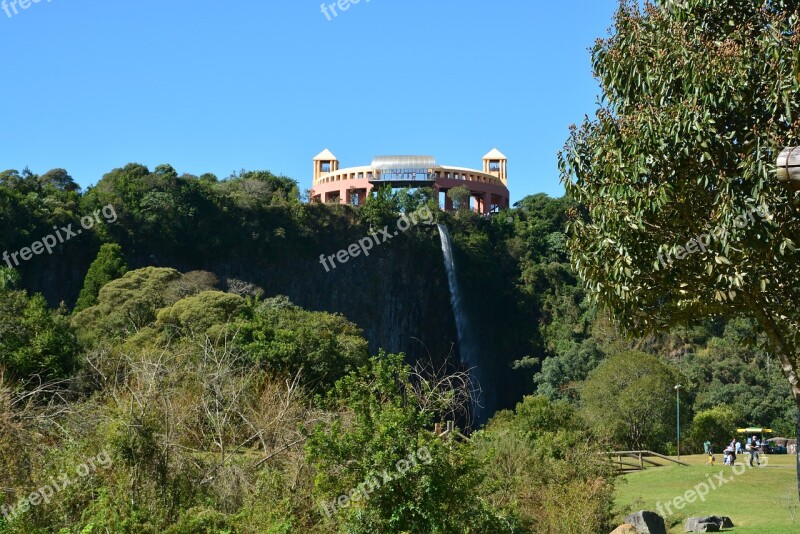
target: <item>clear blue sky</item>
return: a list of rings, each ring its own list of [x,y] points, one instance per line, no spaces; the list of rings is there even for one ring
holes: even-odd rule
[[[222,178],[239,169],[266,169],[298,179],[303,189],[310,187],[311,158],[327,147],[347,166],[367,163],[377,154],[433,154],[441,164],[479,167],[481,157],[495,146],[508,155],[512,203],[536,191],[561,196],[555,155],[568,136],[568,126],[595,112],[598,89],[592,77],[588,48],[608,30],[617,0],[544,1],[540,0],[362,0],[329,21],[320,9],[321,0],[212,1],[204,0],[43,0],[9,17],[0,9],[0,66],[4,81],[0,90],[0,169],[29,167],[38,174],[62,166],[84,187],[96,183],[107,171],[133,161],[152,167],[167,162],[183,173],[213,172]]]

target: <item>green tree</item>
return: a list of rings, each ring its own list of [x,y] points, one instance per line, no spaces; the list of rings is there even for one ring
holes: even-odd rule
[[[710,441],[715,452],[720,453],[731,440],[737,437],[736,431],[738,427],[738,418],[735,410],[727,406],[718,406],[710,409],[697,412],[693,420],[690,435],[691,442],[697,452],[702,450],[702,446],[705,441]]]
[[[0,369],[4,368],[15,380],[27,380],[36,375],[43,379],[67,377],[75,368],[80,348],[63,310],[54,312],[49,309],[44,298],[38,294],[30,298],[24,291],[16,291],[0,288]]]
[[[225,341],[225,335],[228,331],[227,326],[238,319],[244,314],[246,307],[246,300],[237,295],[224,293],[218,291],[205,291],[198,294],[183,298],[170,307],[160,310],[157,317],[156,328],[169,336],[186,336],[200,334],[207,337],[213,341]]]
[[[339,380],[327,398],[328,408],[343,415],[329,424],[316,426],[306,446],[309,459],[317,471],[316,495],[322,499],[337,531],[358,533],[379,532],[496,532],[505,531],[473,490],[480,482],[479,466],[463,443],[440,440],[432,431],[433,413],[421,409],[411,393],[410,370],[402,355],[382,355]],[[335,498],[339,503],[335,509],[330,504]],[[339,499],[341,495],[349,496],[347,500]]]
[[[0,290],[12,290],[17,288],[21,280],[19,273],[14,269],[6,267],[0,267]]]
[[[397,206],[402,213],[411,213],[426,206],[432,209],[438,208],[438,198],[434,198],[435,194],[433,188],[424,187],[422,188],[404,188],[397,192],[396,196],[397,200]]]
[[[534,380],[538,387],[537,391],[551,399],[576,399],[579,395],[580,385],[599,364],[605,357],[596,340],[591,338],[579,342],[569,339],[555,345],[556,353],[543,361],[540,372],[535,375]]]
[[[457,186],[447,191],[447,196],[453,203],[454,210],[470,210],[471,191],[465,186]]]
[[[61,191],[78,191],[81,187],[74,182],[73,178],[68,173],[65,169],[59,169],[50,170],[39,178],[40,184],[44,187],[50,186]]]
[[[323,312],[311,312],[294,305],[286,297],[276,297],[257,304],[251,317],[237,325],[238,335],[235,341],[252,360],[280,376],[301,374],[305,384],[312,389],[323,385],[327,390],[339,379],[367,362],[368,348],[361,329],[342,316]]]
[[[80,197],[76,187],[70,186],[70,176],[61,169],[51,171],[41,177],[25,169],[22,173],[12,170],[0,172],[0,249],[9,253],[27,247],[44,236],[52,233],[54,226],[60,228],[76,221],[81,216],[87,214],[78,212]],[[32,267],[29,261],[18,264],[20,274],[26,286],[30,287],[36,267]],[[70,244],[70,250],[77,256],[85,254],[81,240]],[[55,258],[60,255],[61,246],[56,246]],[[13,264],[14,260],[0,262],[4,266]],[[47,279],[48,275],[37,277]],[[60,258],[54,263],[62,263]]]
[[[111,281],[101,289],[98,297],[97,304],[73,314],[72,323],[79,335],[81,341],[88,345],[92,345],[101,341],[112,341],[126,338],[153,324],[159,310],[170,305],[180,299],[169,290],[171,282],[181,279],[181,274],[173,269],[148,267],[146,268],[127,272],[121,278]]]
[[[296,203],[299,198],[299,191],[297,182],[286,177],[275,175],[268,171],[243,171],[235,173],[223,182],[216,184],[216,188],[237,205],[249,209],[259,208],[288,203]],[[208,175],[204,175],[203,182],[209,182]]]
[[[636,351],[629,351],[611,356],[595,370],[584,384],[581,392],[583,401],[583,413],[587,422],[597,435],[612,439],[612,447],[640,450],[665,450],[665,444],[674,437],[676,416],[674,386],[679,383],[679,376],[656,357]]]
[[[542,396],[528,396],[518,403],[514,411],[500,411],[490,422],[485,429],[473,435],[472,442],[475,453],[480,459],[486,477],[483,486],[477,490],[498,508],[518,514],[525,528],[522,532],[545,532],[576,533],[608,531],[611,518],[614,497],[613,482],[613,467],[596,453],[601,451],[602,442],[591,439],[574,407],[563,401],[553,402]]]
[[[108,173],[82,197],[82,210],[88,214],[109,204],[113,205],[118,216],[118,223],[97,226],[96,230],[103,240],[120,243],[127,252],[145,249],[152,253],[166,251],[176,255],[201,256],[208,252],[208,248],[218,242],[220,234],[227,230],[220,220],[220,210],[222,201],[215,191],[216,186],[189,176],[180,176],[170,165],[160,165],[151,173],[147,167],[137,164],[129,164],[122,168],[115,169]]]
[[[625,2],[620,6],[612,35],[594,46],[593,65],[604,99],[596,116],[574,130],[559,160],[564,184],[571,199],[579,205],[572,223],[570,244],[575,270],[591,291],[625,326],[639,332],[657,330],[700,317],[751,315],[766,333],[800,408],[800,325],[800,263],[795,241],[800,229],[799,196],[775,182],[774,163],[784,146],[800,144],[800,37],[798,30],[799,8],[796,0],[739,1],[667,0],[656,5]]]
[[[739,424],[745,426],[786,427],[786,421],[792,421],[795,412],[788,384],[781,375],[780,367],[768,350],[764,349],[763,335],[754,339],[752,320],[740,319],[729,320],[721,336],[712,338],[684,357],[681,369],[691,383],[697,384],[695,410],[708,410],[721,405],[735,407]]]
[[[391,223],[399,217],[399,208],[397,204],[397,198],[393,194],[390,186],[384,186],[380,187],[376,187],[372,193],[367,196],[358,213],[359,213],[359,220],[373,229],[379,229]]]
[[[84,282],[84,286],[79,295],[75,308],[76,311],[80,311],[96,304],[101,288],[111,281],[123,276],[127,270],[127,267],[122,256],[122,250],[119,245],[112,243],[108,243],[102,245],[95,260],[90,266]]]
[[[495,216],[493,223],[502,225],[504,220],[511,222],[513,232],[506,237],[508,250],[518,259],[520,272],[519,291],[528,299],[527,308],[541,317],[537,324],[544,344],[536,358],[541,362],[541,370],[534,377],[538,392],[552,399],[577,399],[579,385],[605,356],[597,340],[592,338],[592,326],[597,313],[586,297],[586,292],[574,275],[570,267],[566,242],[565,227],[569,203],[563,198],[554,199],[543,193],[526,197],[515,205],[515,210],[508,212],[509,218]]]

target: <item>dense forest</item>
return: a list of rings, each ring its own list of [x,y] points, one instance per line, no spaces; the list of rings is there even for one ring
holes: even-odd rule
[[[672,452],[676,446],[674,385],[684,384],[681,407],[684,447],[698,451],[707,439],[722,445],[740,425],[764,425],[791,436],[794,411],[788,384],[750,319],[704,319],[637,339],[620,333],[607,313],[593,306],[569,266],[565,225],[575,208],[566,199],[535,195],[488,219],[465,210],[445,214],[427,190],[380,191],[359,207],[307,204],[295,181],[264,171],[243,171],[228,177],[180,175],[173,167],[130,164],[107,173],[96,185],[83,192],[63,168],[38,175],[28,170],[0,172],[0,250],[5,251],[0,276],[0,529],[11,532],[528,532],[598,532],[611,525],[615,473],[595,452],[618,448]],[[318,260],[423,207],[451,230],[467,312],[481,339],[481,383],[475,383],[460,357],[436,225],[420,223],[371,253],[327,271]],[[486,424],[471,417],[475,401],[484,403],[492,417]]]

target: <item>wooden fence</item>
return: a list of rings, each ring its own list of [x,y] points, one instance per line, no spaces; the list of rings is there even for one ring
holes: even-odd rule
[[[645,464],[651,467],[662,467],[671,463],[688,466],[689,464],[652,451],[644,450],[638,451],[616,451],[602,452],[598,454],[607,456],[610,461],[621,471],[636,471],[646,469]],[[650,458],[655,458],[669,463],[660,463]]]

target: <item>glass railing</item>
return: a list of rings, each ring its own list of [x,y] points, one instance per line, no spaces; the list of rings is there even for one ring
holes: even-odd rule
[[[385,170],[380,173],[376,173],[372,179],[375,181],[434,181],[434,173],[424,169],[398,169],[396,170]]]

